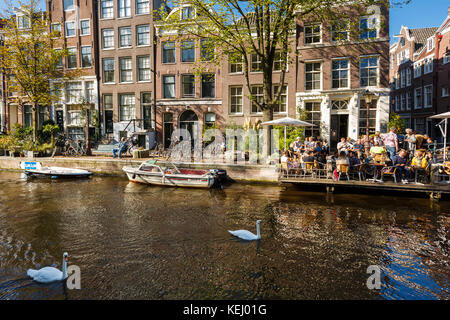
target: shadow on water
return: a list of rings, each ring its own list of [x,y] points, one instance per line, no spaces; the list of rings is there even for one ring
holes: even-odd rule
[[[328,194],[275,186],[233,184],[222,190],[209,190],[155,187],[130,183],[123,178],[96,177],[86,181],[20,181],[18,173],[0,172],[0,299],[286,299],[449,299],[449,249],[450,203],[383,195]],[[81,290],[69,290],[61,283],[41,285],[26,278],[26,269],[53,265],[61,269],[61,257],[64,250],[70,253],[69,263],[81,267]],[[245,229],[254,232],[257,219],[261,219],[261,241],[243,242],[230,235],[227,230]],[[379,265],[382,271],[382,290],[369,290],[366,285],[369,265]]]

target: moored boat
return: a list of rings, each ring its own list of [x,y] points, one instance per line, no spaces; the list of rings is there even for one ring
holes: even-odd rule
[[[86,170],[61,167],[42,167],[42,164],[39,162],[26,162],[20,162],[20,168],[25,170],[25,174],[29,177],[51,178],[55,179],[56,178],[85,178],[91,176],[92,172]]]
[[[204,170],[185,168],[179,168],[172,163],[166,163],[159,165],[156,160],[150,160],[142,163],[139,167],[126,166],[121,169],[127,174],[130,181],[139,183],[156,185],[182,187],[212,188],[212,187],[220,185],[220,179],[218,170]]]

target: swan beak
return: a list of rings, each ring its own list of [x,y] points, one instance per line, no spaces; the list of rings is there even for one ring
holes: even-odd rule
[[[68,262],[69,259],[67,255],[65,258],[66,263],[67,262]]]

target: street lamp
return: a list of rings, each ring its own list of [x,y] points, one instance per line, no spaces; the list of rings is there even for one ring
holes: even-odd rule
[[[366,90],[364,94],[364,97],[366,105],[366,131],[365,148],[365,152],[367,156],[369,155],[370,151],[370,147],[369,128],[370,122],[369,120],[370,106],[372,102],[373,96],[373,94],[368,90]]]

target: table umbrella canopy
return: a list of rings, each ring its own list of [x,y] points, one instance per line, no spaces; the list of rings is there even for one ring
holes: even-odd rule
[[[284,117],[286,118],[282,118],[274,120],[261,123],[263,125],[265,125],[284,126],[284,133],[285,147],[285,151],[287,148],[286,144],[287,138],[286,127],[289,126],[310,126],[308,127],[314,126],[313,124],[303,121],[288,117]]]
[[[282,118],[266,122],[263,122],[262,125],[266,125],[283,126],[313,126],[313,124],[303,121],[288,117],[284,117],[286,118]]]
[[[446,119],[450,118],[450,111],[448,112],[447,112],[436,115],[430,117],[428,118],[435,119]]]

